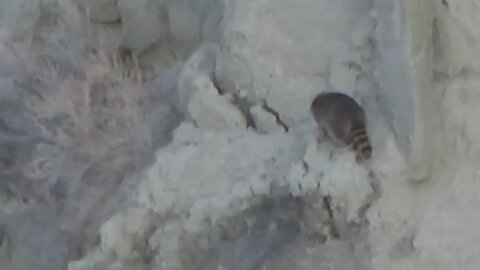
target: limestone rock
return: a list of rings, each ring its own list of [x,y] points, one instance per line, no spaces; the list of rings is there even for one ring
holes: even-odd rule
[[[268,194],[270,183],[287,175],[290,162],[299,158],[301,151],[301,144],[282,132],[266,136],[236,129],[227,131],[208,131],[195,129],[185,123],[177,129],[173,144],[157,153],[157,162],[147,171],[147,178],[142,183],[138,193],[138,203],[158,213],[166,213],[174,208],[177,213],[189,212],[189,216],[184,225],[185,229],[196,231],[199,222],[208,216],[213,219],[225,212],[232,201],[252,196],[252,191],[256,194]]]
[[[172,221],[158,228],[149,239],[149,245],[152,250],[158,250],[159,252],[155,255],[156,264],[169,269],[174,269],[179,266],[179,259],[180,255],[179,249],[182,234],[182,230],[181,223],[177,221]]]
[[[215,53],[218,47],[214,44],[206,44],[199,47],[185,62],[179,74],[176,86],[177,96],[177,106],[180,111],[185,112],[188,110],[188,104],[192,94],[198,88],[194,85],[195,79],[201,76],[205,76],[210,77],[214,70],[215,66]]]
[[[150,225],[149,220],[150,217],[148,212],[143,210],[130,210],[125,215],[117,214],[104,224],[102,226],[100,230],[102,251],[113,256],[116,260],[125,261],[138,258],[143,255],[139,254],[139,243],[147,241],[144,238]]]
[[[168,33],[168,28],[166,20],[163,18],[162,11],[155,1],[156,0],[140,0],[136,1],[122,0],[117,1],[122,21],[123,35],[123,40],[122,45],[133,50],[135,52],[140,52],[151,47],[163,37],[164,38]]]
[[[89,0],[83,5],[88,9],[89,15],[92,20],[104,23],[114,22],[120,20],[120,13],[117,4],[117,0]]]
[[[204,76],[201,76],[195,79],[194,84],[196,88],[193,92],[188,105],[188,111],[191,117],[200,128],[218,129],[216,130],[231,128],[246,128],[246,120],[242,113],[225,97],[219,95],[218,91],[208,77]]]
[[[448,187],[443,191],[439,192],[432,202],[430,207],[425,211],[426,215],[421,222],[419,231],[414,241],[414,246],[423,262],[433,269],[443,270],[455,268],[457,269],[472,270],[477,268],[480,263],[478,255],[480,251],[480,234],[477,229],[480,224],[480,219],[476,213],[476,206],[479,202],[478,191],[480,189],[478,172],[473,171],[466,166],[458,164],[465,167],[456,173],[454,177],[450,178]]]
[[[260,99],[254,91],[252,68],[245,57],[239,54],[235,54],[234,52],[229,52],[227,48],[220,47],[216,54],[216,60],[214,78],[216,83],[221,91],[238,95],[240,95],[240,92],[245,92],[244,96],[249,102],[254,103],[260,102]]]
[[[306,121],[311,117],[310,105],[316,95],[324,91],[325,89],[325,80],[320,77],[308,80],[299,75],[298,77],[292,78],[285,83],[274,82],[275,88],[271,90],[266,98],[266,102],[270,108],[278,114],[279,118],[285,125],[290,126]]]
[[[429,104],[433,99],[430,92],[433,73],[433,50],[432,41],[424,37],[432,35],[433,6],[427,1],[420,2],[411,0],[401,4],[382,1],[375,1],[376,11],[374,15],[379,22],[376,27],[374,36],[377,46],[375,58],[375,77],[380,88],[379,95],[379,104],[388,121],[392,123],[398,146],[413,170],[421,171],[427,159],[428,141],[427,129],[428,122],[433,122],[429,118],[439,117],[430,113],[428,108],[436,105]]]
[[[344,93],[352,95],[356,89],[356,83],[359,79],[361,72],[358,68],[359,65],[350,60],[346,57],[336,57],[332,62],[330,77],[330,83],[335,91]]]
[[[31,38],[35,30],[35,25],[37,24],[40,17],[40,0],[11,0],[7,1],[3,1],[0,5],[0,22],[2,26],[0,29],[0,38],[5,37],[13,41],[26,40],[28,43],[28,38]],[[2,36],[5,32],[6,36]]]
[[[257,105],[250,108],[250,112],[255,123],[256,127],[256,128],[259,132],[266,133],[271,133],[280,131],[284,131],[283,127],[278,123],[276,117],[272,114],[267,111],[261,105]]]
[[[356,257],[350,249],[348,243],[344,241],[331,240],[326,242],[325,245],[313,246],[309,246],[301,242],[295,242],[285,249],[282,255],[276,263],[273,263],[265,268],[269,270],[277,269],[280,270],[301,269],[308,270],[324,270],[331,269],[354,270],[362,269],[360,264],[360,259]]]
[[[480,22],[480,16],[478,11],[480,8],[479,2],[470,0],[462,0],[449,3],[451,1],[436,2],[434,7],[437,13],[435,17],[434,32],[434,36],[436,44],[436,60],[435,70],[451,76],[455,76],[463,70],[467,69],[469,70],[480,71],[480,50],[473,40],[480,40],[480,35],[477,27]]]
[[[174,41],[179,47],[184,49],[188,53],[192,51],[202,43],[200,42],[218,42],[219,33],[220,31],[221,21],[224,12],[223,7],[226,3],[226,1],[220,0],[179,0],[175,1],[164,1],[167,13],[169,29]],[[176,48],[177,52],[180,48]]]
[[[323,91],[327,85],[325,76],[333,56],[347,53],[350,49],[350,34],[362,12],[367,13],[369,9],[368,5],[362,1],[337,1],[334,6],[327,2],[306,0],[293,4],[280,0],[270,0],[260,4],[256,2],[236,2],[234,12],[226,25],[224,38],[222,44],[230,56],[231,65],[225,62],[219,64],[219,70],[224,70],[222,64],[228,67],[239,69],[236,73],[237,77],[227,73],[229,89],[242,88],[247,92],[247,96],[254,106],[258,104],[258,100],[265,100],[270,108],[277,112],[280,119],[288,126],[292,126],[307,119],[309,115],[308,106],[315,94]],[[334,13],[337,18],[345,18],[333,24],[329,23],[330,18]]]
[[[373,32],[374,28],[374,21],[372,17],[370,16],[364,16],[366,17],[360,19],[359,23],[356,25],[351,33],[351,37],[353,46],[358,50],[362,50],[367,48],[370,44],[370,38]]]
[[[301,181],[302,185],[302,189],[309,190],[317,188],[323,196],[331,196],[332,200],[332,207],[336,209],[341,209],[346,215],[346,221],[351,222],[357,222],[360,218],[360,210],[367,202],[369,197],[373,195],[373,191],[368,178],[368,171],[363,167],[354,162],[354,153],[348,149],[337,149],[327,142],[317,145],[316,140],[310,142],[307,147],[304,160],[308,165],[309,171]],[[305,192],[300,190],[297,192]]]

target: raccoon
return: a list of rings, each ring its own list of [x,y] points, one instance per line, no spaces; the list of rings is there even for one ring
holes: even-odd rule
[[[315,97],[311,105],[310,109],[313,116],[320,129],[329,140],[339,147],[351,147],[356,153],[356,161],[358,162],[371,159],[372,153],[372,148],[366,128],[366,117],[363,108],[352,98],[346,94],[331,92],[319,94]]]

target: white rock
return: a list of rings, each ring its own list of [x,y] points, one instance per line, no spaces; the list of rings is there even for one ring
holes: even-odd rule
[[[179,239],[182,232],[198,232],[205,228],[205,220],[213,221],[239,210],[238,202],[258,194],[268,194],[271,183],[287,184],[292,194],[301,195],[314,191],[332,197],[332,206],[341,210],[347,221],[359,221],[359,211],[374,193],[369,182],[368,169],[378,173],[383,195],[367,212],[369,236],[362,244],[368,244],[372,252],[372,269],[422,269],[414,254],[397,263],[389,257],[398,242],[416,231],[419,217],[424,217],[415,244],[426,266],[444,262],[452,269],[461,269],[475,264],[476,242],[469,240],[469,236],[476,236],[477,220],[467,215],[474,212],[476,186],[466,180],[477,178],[471,174],[461,174],[455,183],[460,189],[445,193],[439,198],[434,196],[427,216],[423,215],[425,201],[406,182],[405,165],[399,151],[416,162],[429,155],[422,155],[433,134],[445,134],[446,149],[457,156],[470,155],[479,132],[472,115],[479,115],[475,108],[477,96],[472,90],[478,86],[474,79],[466,84],[463,78],[447,84],[444,103],[438,102],[441,88],[431,88],[433,47],[430,40],[433,14],[428,1],[375,1],[375,39],[377,52],[375,64],[381,102],[386,108],[387,122],[392,125],[397,141],[395,146],[391,134],[382,133],[376,136],[387,138],[376,145],[372,169],[356,165],[352,151],[337,149],[325,142],[317,146],[312,134],[295,131],[299,124],[310,118],[309,105],[315,95],[326,90],[328,83],[336,90],[349,92],[358,91],[375,104],[374,82],[357,82],[357,73],[340,63],[352,55],[352,50],[362,48],[362,56],[370,60],[369,50],[363,50],[370,37],[372,21],[369,17],[372,1],[346,0],[302,0],[298,1],[278,0],[240,1],[218,1],[216,5],[224,5],[223,14],[216,14],[218,32],[211,35],[218,37],[220,45],[201,44],[185,62],[178,79],[179,108],[190,115],[202,130],[184,122],[175,132],[171,144],[158,151],[155,162],[146,172],[135,194],[136,203],[161,215],[172,215],[179,218],[156,230],[148,240],[150,247],[159,249],[156,258],[159,268],[172,269],[179,259]],[[140,51],[163,35],[163,22],[147,0],[136,2],[118,1],[123,18],[126,13],[126,40]],[[207,10],[206,2],[177,1],[169,4],[161,0],[167,10],[172,32],[179,43],[197,42],[202,39],[197,32],[207,28],[197,23]],[[149,227],[132,223],[121,214],[102,226],[102,250],[126,260],[134,253],[134,243]],[[456,71],[463,66],[475,67],[460,50],[471,53],[477,49],[466,42],[466,34],[457,45],[449,37],[440,47],[448,51],[442,59],[452,66],[439,66],[438,70]],[[326,247],[313,250],[313,255],[292,250],[298,257],[287,261],[300,264],[305,260],[317,260],[314,266],[322,265],[326,253],[341,253],[345,260],[335,259],[334,265],[342,269],[351,269],[354,255],[327,243]],[[250,112],[263,135],[245,131],[245,118],[226,97],[218,94],[217,90],[233,93],[246,98],[252,105]],[[451,12],[460,22],[440,33],[455,36],[458,24],[466,27],[474,38],[472,25],[477,15],[454,7]],[[281,132],[274,116],[261,108],[264,100],[291,129],[288,133]],[[222,89],[216,89],[211,81],[213,76]],[[441,23],[448,24],[454,21],[439,17]],[[470,7],[465,0],[460,0],[461,8]],[[454,204],[445,206],[450,196],[455,200]],[[458,19],[464,13],[475,17]],[[435,130],[433,123],[446,124]],[[445,170],[438,162],[439,174]],[[461,229],[461,233],[452,233],[456,227]],[[160,261],[168,261],[168,265],[160,265]]]
[[[178,96],[177,105],[179,109],[184,112],[187,111],[187,107],[193,90],[197,90],[194,84],[195,79],[200,76],[208,76],[214,71],[215,65],[215,53],[218,47],[213,44],[204,44],[197,49],[185,62],[179,74],[176,87]]]
[[[433,49],[432,40],[424,37],[432,35],[433,6],[431,2],[410,0],[405,2],[395,2],[375,1],[376,14],[378,21],[375,31],[374,38],[376,44],[375,67],[375,76],[380,90],[378,97],[383,112],[393,128],[400,151],[408,161],[412,168],[421,168],[426,166],[428,148],[430,148],[426,125],[439,116],[426,109],[436,105],[428,104],[434,99],[432,91],[433,61]]]
[[[242,64],[246,63],[247,70],[244,74],[253,73],[252,79],[248,76],[241,76],[241,81],[237,83],[233,77],[230,85],[249,85],[249,100],[266,99],[268,105],[280,115],[280,119],[290,127],[305,120],[308,115],[308,105],[315,94],[323,91],[325,87],[325,80],[332,56],[349,54],[350,48],[350,34],[354,27],[355,22],[364,14],[368,14],[369,10],[368,1],[321,1],[303,0],[294,4],[283,0],[267,0],[262,2],[237,1],[233,11],[226,25],[223,44],[231,55],[239,56]],[[240,68],[236,63],[233,67]]]
[[[360,50],[365,49],[369,47],[370,41],[371,36],[374,29],[374,21],[371,17],[367,16],[361,18],[359,22],[354,28],[354,29],[351,33],[351,37],[353,46],[358,50]]]
[[[294,125],[308,120],[311,116],[310,105],[316,95],[324,91],[325,89],[325,80],[320,77],[312,78],[303,78],[299,76],[296,78],[292,78],[284,83],[275,82],[276,87],[270,92],[266,99],[268,106],[278,113],[280,120],[288,126],[294,126]]]
[[[87,256],[80,260],[74,261],[69,262],[68,266],[68,270],[88,270],[93,268],[96,266],[101,265],[106,263],[107,261],[105,254],[98,248],[94,248],[96,249],[91,250]]]
[[[105,254],[109,254],[119,261],[125,261],[136,258],[140,255],[135,249],[135,244],[145,240],[143,238],[149,227],[149,217],[148,213],[142,210],[129,210],[126,215],[118,214],[114,216],[102,226],[100,230],[101,238],[101,244],[102,250]]]
[[[442,190],[436,197],[429,208],[425,212],[426,214],[421,223],[414,245],[418,252],[422,261],[438,270],[449,269],[455,269],[470,270],[477,269],[480,264],[480,259],[477,254],[480,254],[480,233],[478,229],[480,225],[480,218],[477,214],[477,207],[480,202],[478,194],[480,189],[479,174],[473,170],[471,162],[464,164],[457,164],[458,170],[454,177],[447,179],[451,183]]]
[[[476,45],[474,41],[479,40],[480,36],[478,32],[478,26],[480,22],[480,15],[478,3],[472,0],[458,0],[447,6],[441,2],[435,2],[435,7],[437,12],[435,33],[436,43],[438,53],[436,59],[437,62],[435,68],[441,72],[453,76],[465,69],[480,71],[480,48]]]
[[[225,131],[203,131],[195,128],[190,124],[182,124],[176,131],[171,145],[159,151],[156,156],[156,161],[148,171],[146,177],[141,183],[137,194],[138,204],[152,210],[158,214],[175,213],[182,218],[163,228],[159,228],[149,240],[149,246],[158,248],[158,261],[168,261],[167,265],[176,265],[175,258],[179,257],[178,237],[183,232],[193,233],[202,230],[205,218],[215,222],[218,218],[238,211],[247,206],[234,203],[253,196],[252,192],[256,194],[268,194],[271,183],[287,184],[294,195],[299,195],[311,192],[318,192],[317,180],[321,183],[322,195],[331,195],[334,207],[339,207],[346,212],[349,221],[357,219],[359,209],[365,202],[371,190],[366,179],[366,171],[353,163],[354,158],[352,153],[337,153],[338,160],[330,161],[328,149],[320,150],[314,149],[310,146],[305,158],[309,171],[306,171],[301,161],[306,141],[302,131],[261,135],[239,130]],[[295,191],[300,184],[305,187],[300,191]],[[322,172],[324,178],[318,178]]]
[[[267,136],[260,135],[244,131],[213,131],[203,132],[197,131],[192,134],[187,126],[182,126],[175,136],[182,139],[174,139],[173,145],[167,147],[157,153],[157,162],[148,170],[147,177],[142,183],[137,196],[139,204],[151,209],[158,213],[164,213],[171,210],[181,214],[188,210],[189,216],[184,225],[188,230],[199,230],[199,224],[207,216],[214,220],[220,215],[225,214],[231,202],[252,196],[252,190],[258,194],[268,193],[270,183],[287,175],[291,162],[300,158],[301,152],[301,144],[283,133],[278,133]],[[181,135],[186,132],[192,135]]]
[[[122,22],[123,36],[122,44],[126,47],[131,49],[136,52],[140,52],[151,47],[163,37],[166,37],[168,30],[167,24],[165,20],[162,16],[161,11],[155,0],[140,0],[136,1],[124,0],[117,0]]]
[[[252,69],[246,58],[233,52],[229,52],[227,48],[222,47],[216,52],[215,80],[220,89],[224,92],[240,95],[240,92],[244,92],[244,96],[252,103],[259,102],[259,98],[254,90]]]
[[[120,13],[117,4],[117,0],[87,0],[84,4],[88,11],[88,16],[89,14],[90,19],[101,22],[105,23],[112,22],[116,21],[120,19]]]
[[[332,62],[330,77],[330,83],[336,92],[340,92],[352,95],[356,89],[356,84],[360,77],[362,71],[358,69],[358,64],[355,64],[353,60],[352,60],[347,57],[336,57]]]
[[[123,223],[125,222],[125,218],[123,215],[117,214],[104,224],[102,226],[100,230],[100,234],[102,235],[102,241],[101,243],[102,247],[102,251],[114,257],[117,257],[121,259],[125,259],[129,257],[133,252],[133,244],[131,239],[127,236],[123,234]]]
[[[161,262],[162,266],[168,269],[172,269],[178,265],[178,257],[180,253],[179,246],[180,242],[180,238],[182,234],[182,224],[177,221],[171,221],[156,230],[149,240],[149,245],[152,250],[159,250],[159,253],[157,254],[155,259],[159,262]]]
[[[398,242],[405,238],[411,238],[416,229],[416,215],[415,211],[419,210],[415,196],[408,187],[400,175],[391,175],[388,177],[381,177],[377,175],[382,191],[382,195],[376,203],[371,207],[367,213],[370,234],[368,239],[373,243],[371,247],[374,251],[374,255],[375,259],[382,260],[388,259],[393,251]]]
[[[259,132],[266,133],[271,133],[275,132],[282,131],[284,130],[282,126],[277,123],[277,121],[276,117],[272,114],[268,112],[261,105],[257,105],[250,108],[250,112],[255,123],[256,127],[256,128]]]
[[[246,129],[246,121],[244,116],[228,99],[223,96],[220,96],[217,90],[209,78],[205,76],[200,76],[194,80],[193,84],[196,90],[192,90],[193,92],[188,105],[188,112],[199,128],[215,129],[219,130],[231,128],[239,128]]]
[[[215,40],[208,38],[213,32],[217,32],[218,35],[221,19],[223,15],[223,10],[217,8],[226,3],[223,1],[213,0],[186,0],[166,1],[162,0],[158,2],[165,5],[168,18],[168,24],[171,34],[176,45],[183,48],[189,53],[197,47],[199,46],[201,41],[211,42]],[[178,47],[174,49],[178,52]]]
[[[8,0],[0,2],[0,33],[5,32],[7,38],[13,41],[17,41],[27,39],[26,42],[31,42],[30,37],[31,39],[35,29],[35,25],[37,24],[40,17],[40,0]],[[0,38],[2,38],[1,34]]]
[[[477,123],[478,120],[476,116],[480,111],[479,105],[480,97],[478,90],[480,86],[480,80],[477,76],[473,75],[466,75],[460,78],[451,79],[443,84],[444,88],[440,90],[445,92],[442,103],[443,112],[444,112],[443,122],[446,127],[443,132],[444,138],[444,151],[448,149],[448,155],[459,158],[469,157],[473,159],[480,158],[480,147],[475,143],[480,133],[480,128]]]
[[[309,247],[307,243],[298,241],[290,245],[286,252],[282,252],[276,263],[271,263],[274,265],[269,269],[288,270],[293,269],[316,270],[343,269],[341,270],[354,270],[363,269],[359,266],[360,261],[351,250],[347,242],[332,240],[333,241],[328,241],[323,245]]]
[[[354,153],[348,149],[339,149],[333,146],[328,142],[317,145],[315,140],[308,145],[304,159],[307,164],[309,169],[308,173],[301,182],[307,191],[314,189],[319,185],[319,191],[324,196],[331,196],[332,200],[332,207],[339,209],[346,213],[347,221],[357,221],[360,208],[365,204],[373,192],[368,177],[368,172],[364,167],[359,165],[355,162]]]

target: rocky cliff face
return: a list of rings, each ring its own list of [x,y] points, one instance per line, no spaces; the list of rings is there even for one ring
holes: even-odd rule
[[[440,1],[303,0],[299,1],[273,0],[251,1],[222,0],[62,1],[10,1],[0,2],[0,83],[0,263],[8,269],[332,269],[477,269],[479,250],[476,211],[478,143],[476,74],[480,34],[476,29],[480,12],[476,0]],[[327,91],[337,91],[352,95],[366,110],[374,157],[370,164],[358,165],[351,151],[338,149],[327,142],[317,143],[315,126],[308,109],[315,94]]]

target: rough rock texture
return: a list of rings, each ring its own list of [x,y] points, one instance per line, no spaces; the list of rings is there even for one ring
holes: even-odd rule
[[[190,98],[188,106],[188,113],[195,123],[199,128],[216,129],[222,130],[231,127],[235,127],[246,128],[247,123],[244,116],[241,111],[224,96],[219,95],[218,91],[208,77],[205,76],[196,78],[193,85],[198,88]]]
[[[21,1],[0,1],[0,241],[0,264],[8,269],[169,269],[357,269],[478,269],[479,262],[478,176],[477,165],[480,158],[478,114],[478,41],[479,3],[473,0],[439,1],[303,0],[299,1],[189,0],[96,1],[56,0]],[[323,91],[341,91],[354,97],[366,110],[374,157],[366,164],[356,164],[353,152],[317,139],[317,131],[308,109],[313,96]]]
[[[310,119],[309,104],[315,95],[329,88],[351,94],[366,106],[373,119],[377,110],[371,89],[375,87],[371,80],[371,47],[368,40],[374,25],[368,15],[372,7],[367,1],[316,2],[306,1],[294,6],[278,1],[250,2],[221,2],[225,9],[219,43],[215,44],[208,38],[186,58],[176,83],[178,107],[195,126],[184,124],[177,128],[171,144],[157,153],[155,162],[146,172],[135,193],[135,205],[131,210],[151,213],[155,218],[151,219],[147,229],[136,228],[132,238],[123,228],[126,220],[131,220],[128,213],[115,216],[100,229],[101,244],[90,252],[85,259],[70,263],[70,269],[83,269],[97,265],[120,265],[142,269],[148,264],[161,269],[215,269],[220,266],[229,269],[277,269],[284,251],[293,247],[299,252],[290,261],[292,266],[301,262],[301,250],[318,247],[320,253],[325,253],[324,269],[333,265],[347,269],[359,269],[355,262],[361,258],[363,270],[368,264],[367,249],[360,245],[353,251],[349,246],[356,245],[354,237],[364,238],[366,211],[379,197],[378,182],[367,169],[354,163],[353,152],[339,151],[328,144],[316,145],[315,130]],[[166,9],[178,15],[202,11],[193,9],[194,5],[175,5],[171,11],[167,2]],[[180,41],[194,37],[172,28],[172,39]],[[244,227],[230,220],[237,216],[253,215]],[[329,5],[345,19],[333,24],[333,13],[326,11]],[[260,215],[257,204],[277,205],[278,196],[283,197],[279,206],[265,206]],[[299,14],[300,22],[291,19],[286,10]],[[325,13],[319,17],[313,13],[312,5]],[[144,237],[148,239],[149,246],[138,246]],[[380,129],[373,121],[371,129]],[[305,29],[304,25],[319,25]],[[311,260],[310,268],[318,264]],[[289,214],[289,207],[297,209]]]
[[[426,119],[433,116],[428,114],[426,107],[432,105],[428,103],[431,98],[426,92],[431,86],[433,73],[432,66],[432,59],[433,53],[431,36],[433,19],[432,12],[433,6],[427,1],[420,2],[416,1],[407,1],[401,4],[393,1],[376,1],[376,10],[375,15],[379,22],[375,30],[376,50],[375,77],[381,90],[379,92],[380,106],[391,122],[399,147],[406,159],[413,165],[421,168],[428,142],[429,133],[425,129]]]
[[[89,18],[95,21],[104,22],[102,23],[114,22],[120,20],[120,13],[119,9],[117,5],[117,0],[103,1],[90,0],[85,2],[85,7],[88,12]]]
[[[117,0],[117,2],[122,24],[123,36],[122,45],[136,52],[141,52],[152,47],[157,42],[166,37],[168,33],[167,23],[160,9],[155,0],[141,0],[133,2],[126,0]]]

